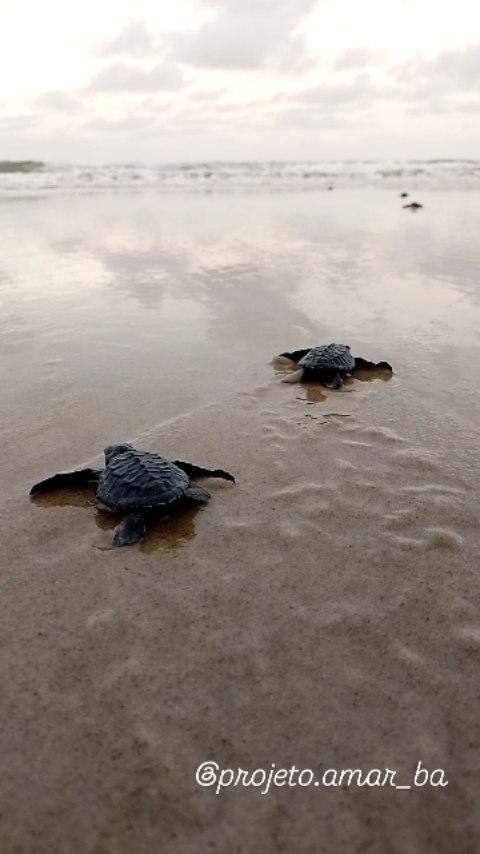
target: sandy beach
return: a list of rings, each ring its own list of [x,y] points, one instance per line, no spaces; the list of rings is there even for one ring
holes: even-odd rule
[[[0,253],[2,420],[0,501],[2,641],[0,847],[4,854],[146,854],[150,852],[338,852],[475,854],[480,845],[478,818],[480,608],[478,562],[480,397],[478,390],[480,193],[473,191],[416,191],[424,210],[404,211],[397,189],[359,189],[303,192],[43,192],[0,197]],[[95,505],[92,489],[28,498],[30,485],[55,471],[101,461],[105,444],[127,440],[147,450],[234,472],[237,485],[209,480],[210,505],[159,520],[141,545],[121,550],[110,547],[116,517]],[[407,782],[418,764],[445,771],[449,786],[404,790],[380,788],[278,788],[263,796],[253,788],[226,789],[219,794],[194,782],[196,768],[208,759],[225,768],[392,768]],[[395,375],[350,379],[340,391],[281,383],[286,367],[274,354],[332,340],[349,344],[356,356],[392,362]]]

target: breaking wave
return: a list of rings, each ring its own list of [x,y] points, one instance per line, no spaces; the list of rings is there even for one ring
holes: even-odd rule
[[[359,161],[287,162],[209,162],[149,165],[131,163],[127,164],[82,165],[46,164],[39,161],[0,161],[0,193],[75,190],[137,190],[141,189],[168,190],[299,190],[370,186],[393,188],[405,190],[426,189],[474,189],[480,187],[480,160],[436,160],[419,161]]]

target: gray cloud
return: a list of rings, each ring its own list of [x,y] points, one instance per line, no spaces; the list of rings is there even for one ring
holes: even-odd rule
[[[66,113],[76,113],[81,112],[84,108],[83,102],[76,95],[58,90],[54,90],[39,94],[33,101],[34,106],[57,112]]]
[[[220,99],[228,94],[228,90],[221,88],[213,90],[206,90],[194,89],[188,92],[188,96],[191,101],[195,103],[204,102],[204,103],[213,104],[217,103]]]
[[[178,33],[172,42],[177,60],[190,65],[235,70],[244,70],[264,68],[302,70],[309,62],[304,39],[293,32],[300,22],[314,7],[316,0],[247,0],[219,0],[206,4],[216,9],[216,15],[212,21],[205,23],[196,33]]]
[[[480,90],[480,43],[461,49],[444,51],[431,58],[413,57],[402,65],[387,69],[387,82],[380,85],[373,82],[369,74],[361,73],[349,82],[334,84],[327,82],[291,95],[287,99],[305,105],[309,104],[316,114],[342,115],[369,111],[379,103],[401,103],[407,116],[416,116],[452,113],[474,113],[476,102],[465,98],[469,92]],[[345,70],[376,61],[380,55],[359,48],[348,52],[339,58],[335,65],[335,70]],[[290,124],[297,120],[307,124],[308,119],[303,117],[302,111],[293,109],[286,112],[286,119]]]
[[[150,56],[156,53],[157,49],[154,38],[147,28],[145,22],[138,20],[130,22],[123,27],[114,38],[98,43],[93,49],[93,53],[100,56],[113,56],[120,55],[136,57],[143,57]]]
[[[414,116],[448,113],[464,113],[475,112],[474,102],[465,100],[469,93],[480,91],[480,43],[464,47],[443,51],[431,58],[417,56],[390,70],[390,85],[384,88],[384,99],[403,102],[406,106],[406,114]]]
[[[443,51],[432,58],[415,57],[395,69],[393,75],[400,86],[404,85],[407,92],[416,86],[421,90],[437,94],[441,92],[448,93],[480,89],[480,42],[463,48]]]
[[[18,115],[2,116],[0,118],[0,132],[28,132],[40,125],[40,119],[38,115],[32,114],[16,114]]]
[[[119,63],[114,63],[102,69],[94,76],[89,87],[90,91],[115,93],[136,92],[154,92],[164,90],[178,90],[185,84],[183,74],[175,63],[167,62],[162,62],[147,70],[141,67]]]
[[[119,119],[114,119],[110,120],[99,117],[94,118],[82,125],[81,130],[92,130],[97,132],[118,133],[128,133],[148,130],[153,128],[156,124],[156,117],[152,115],[135,115],[126,117]]]
[[[332,129],[358,126],[358,122],[344,116],[328,114],[303,107],[294,107],[279,112],[275,117],[274,122],[274,126],[282,128],[301,129],[307,128],[318,129]]]
[[[349,70],[364,67],[372,64],[383,58],[386,54],[373,51],[365,47],[358,47],[346,51],[340,56],[339,56],[334,64],[334,71],[340,71]]]
[[[405,112],[407,116],[418,117],[452,114],[462,114],[468,117],[480,114],[480,101],[466,101],[453,98],[433,98],[429,101],[415,104],[406,108]]]
[[[373,84],[368,74],[359,74],[352,82],[339,84],[324,83],[304,90],[291,96],[293,100],[310,103],[316,108],[340,110],[343,108],[354,109],[364,108],[372,105],[378,97],[382,96],[382,90]]]

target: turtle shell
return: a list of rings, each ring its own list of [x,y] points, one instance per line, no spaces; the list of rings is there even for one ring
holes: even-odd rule
[[[336,371],[345,373],[351,371],[355,366],[355,361],[350,352],[350,346],[333,343],[332,344],[319,346],[313,348],[300,360],[299,364],[305,368],[317,371]]]
[[[181,499],[190,485],[190,479],[186,473],[171,462],[157,454],[130,449],[115,455],[106,466],[101,475],[97,492],[97,499],[111,509],[126,510],[132,508],[152,508],[173,504]]]

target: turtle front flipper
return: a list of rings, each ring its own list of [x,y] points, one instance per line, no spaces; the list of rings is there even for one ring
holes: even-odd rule
[[[355,369],[366,369],[387,370],[393,373],[393,368],[389,363],[385,361],[381,361],[377,363],[358,357],[355,360]]]
[[[310,352],[311,348],[306,348],[308,349],[303,349],[290,352],[285,352],[278,355],[289,359],[297,363],[303,358]]]
[[[185,494],[185,500],[194,504],[204,504],[208,503],[211,498],[210,493],[206,490],[200,487],[190,487]]]
[[[343,385],[343,379],[340,373],[336,372],[335,374],[329,373],[323,377],[323,384],[326,388],[333,389],[340,389]]]
[[[113,539],[113,545],[117,547],[132,545],[140,541],[146,535],[146,524],[144,516],[140,513],[131,513],[125,515],[120,523],[117,527]]]
[[[198,477],[221,478],[235,483],[235,479],[233,475],[228,472],[221,469],[210,470],[185,461],[174,460],[173,464],[184,471],[189,477]]]
[[[34,484],[30,490],[29,494],[34,495],[43,492],[53,490],[59,488],[67,488],[90,483],[98,483],[102,471],[86,467],[86,469],[58,473]]]

